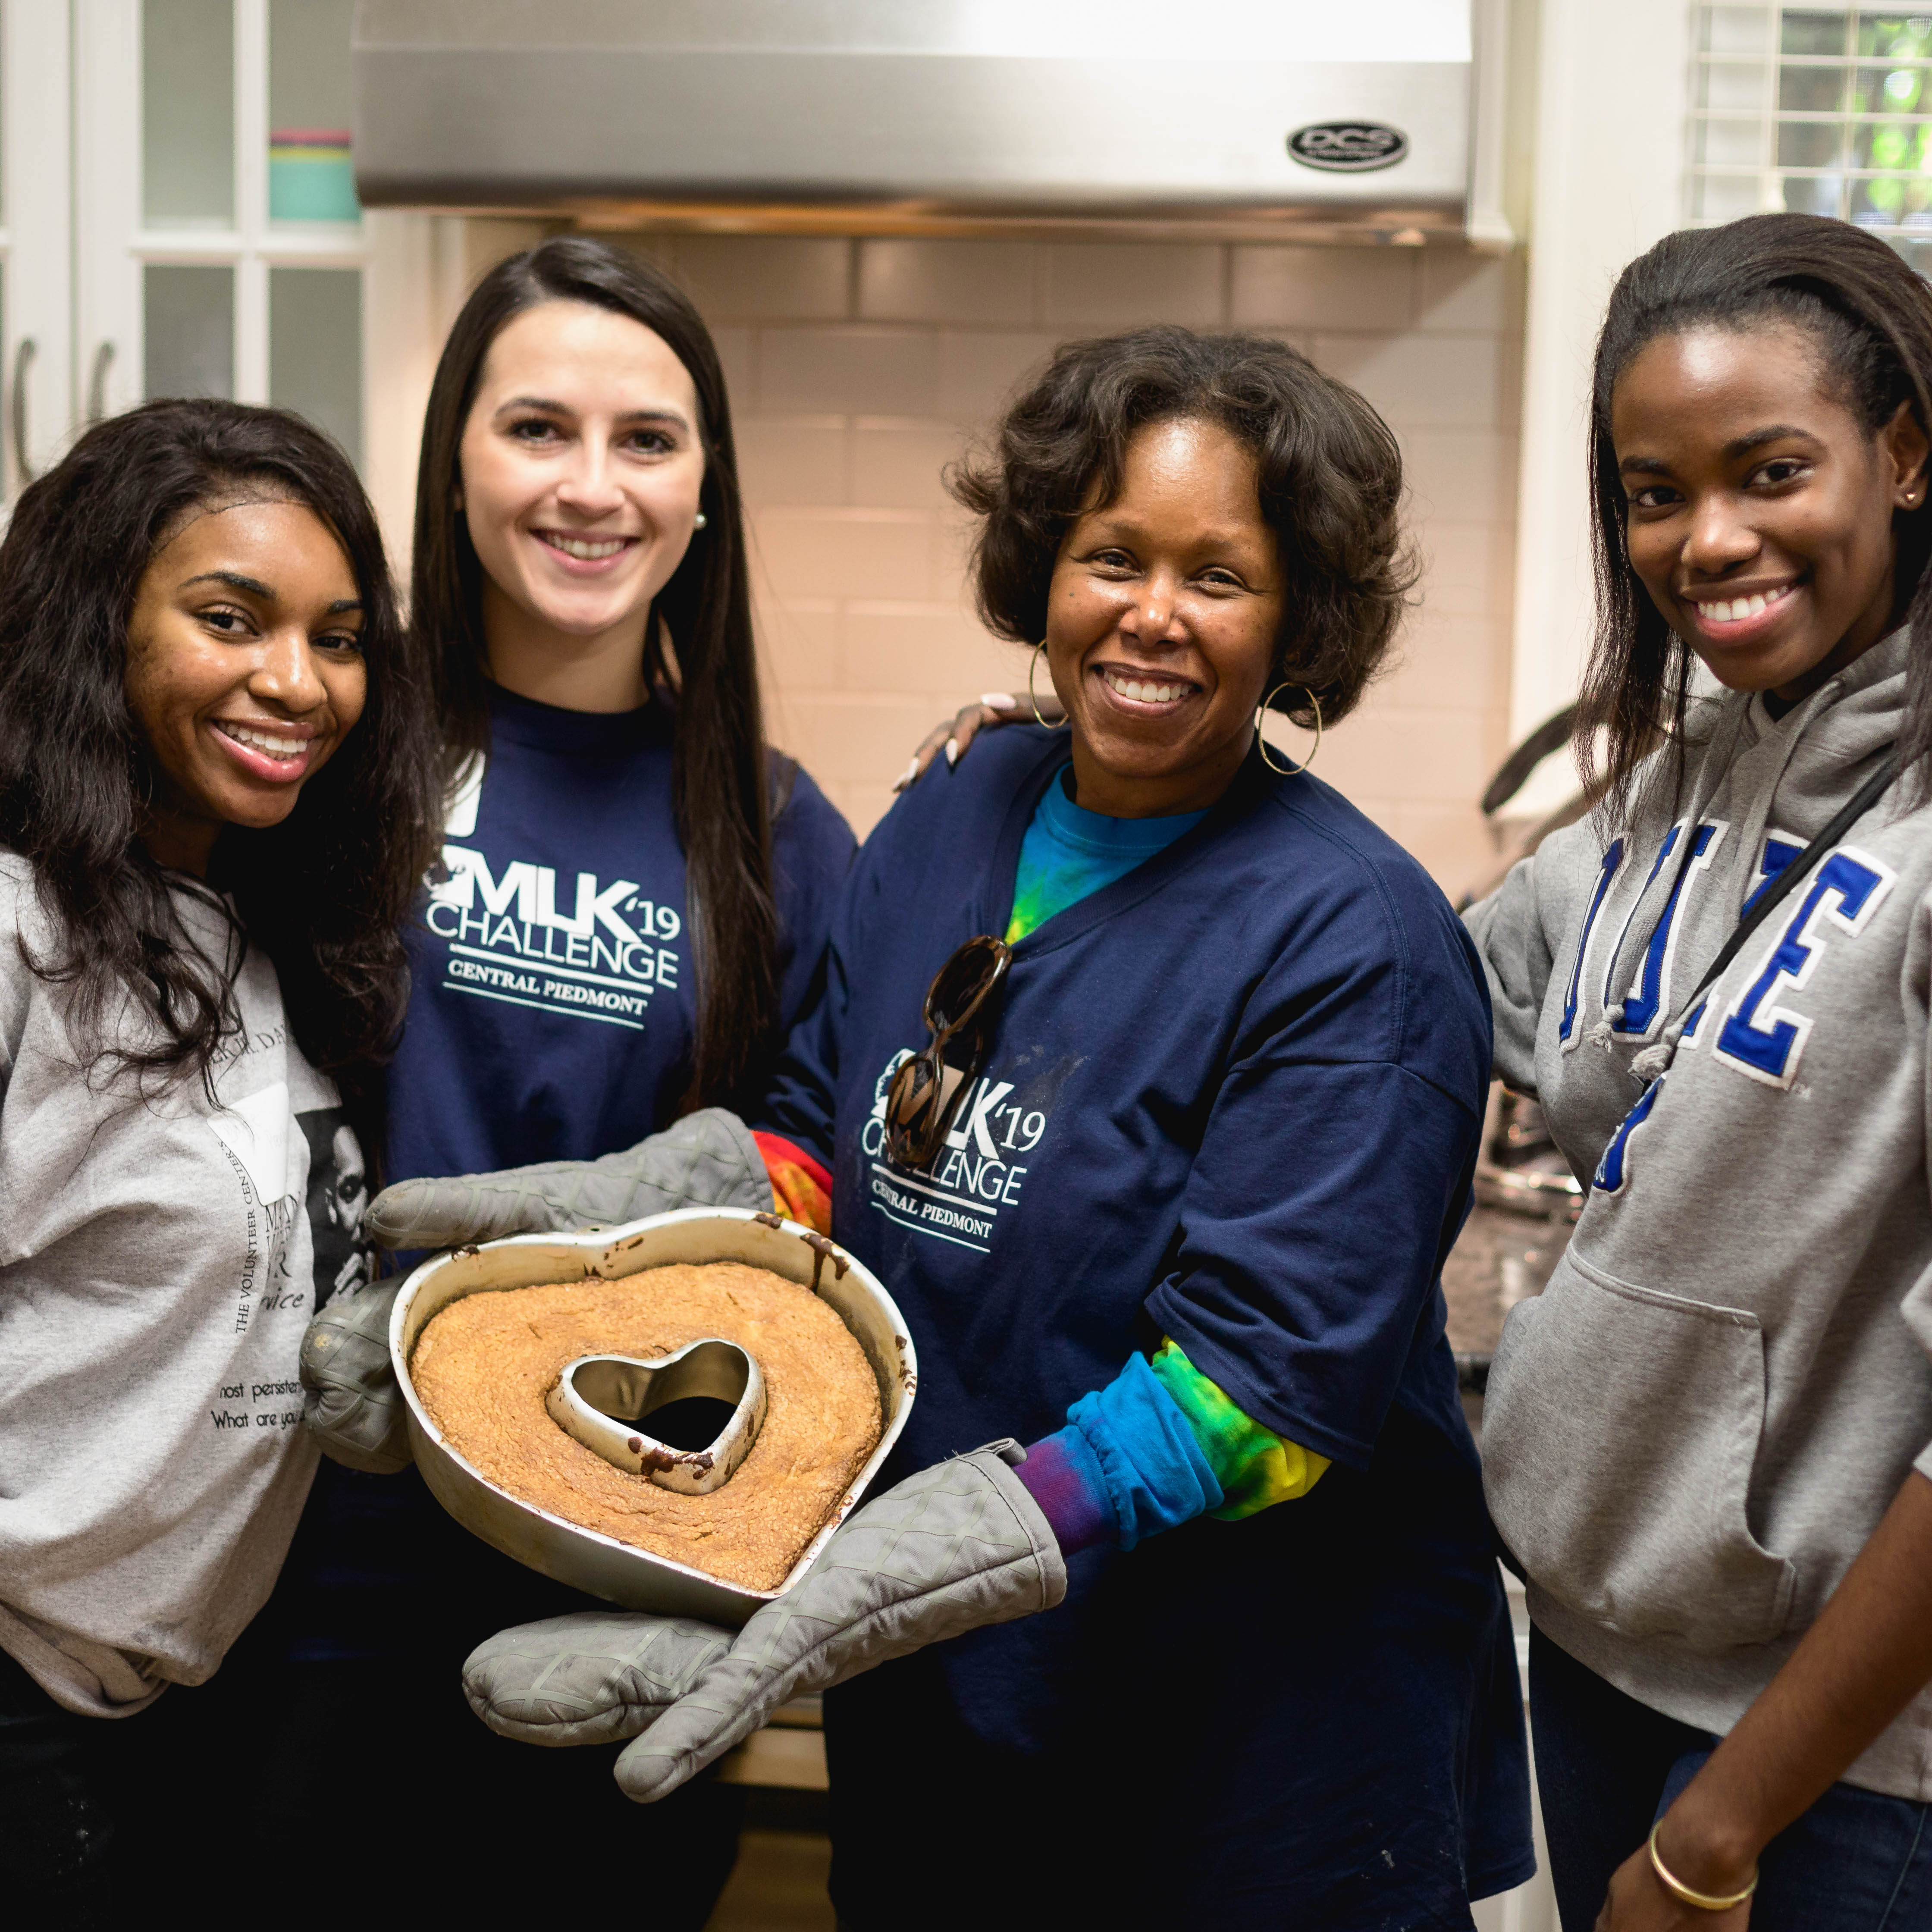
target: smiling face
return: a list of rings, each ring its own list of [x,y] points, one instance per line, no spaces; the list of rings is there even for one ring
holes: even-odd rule
[[[141,578],[128,628],[126,689],[131,712],[152,758],[156,782],[142,840],[158,862],[202,876],[220,830],[227,824],[266,828],[288,817],[304,783],[329,759],[361,715],[366,698],[366,670],[358,644],[364,614],[355,575],[340,543],[312,510],[291,501],[254,500],[198,508],[159,548]]]
[[[1204,808],[1225,791],[1247,753],[1282,620],[1285,598],[1274,534],[1261,515],[1253,455],[1220,424],[1185,418],[1147,425],[1128,444],[1118,498],[1080,515],[1062,541],[1051,580],[1046,644],[1054,685],[1069,715],[1078,804],[1111,817],[1160,817]]]
[[[1866,428],[1830,376],[1816,338],[1796,325],[1779,323],[1744,330],[1711,326],[1654,338],[1631,360],[1613,391],[1611,433],[1628,500],[1628,537],[1632,566],[1666,620],[1726,686],[1796,700],[1816,688],[1891,630],[1898,618],[1894,513],[1924,502],[1928,442],[1905,406],[1876,432]]]
[[[554,683],[586,663],[603,664],[608,703],[578,704],[574,708],[613,708],[642,703],[644,628],[652,602],[677,568],[692,541],[705,467],[696,391],[689,373],[661,336],[627,316],[580,302],[553,300],[517,314],[492,340],[460,441],[459,502],[485,578],[482,614],[492,676],[527,695],[570,703]]]

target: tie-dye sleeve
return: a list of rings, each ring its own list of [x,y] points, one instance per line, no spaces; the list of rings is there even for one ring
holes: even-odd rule
[[[1224,1500],[1209,1513],[1222,1520],[1237,1520],[1306,1494],[1330,1466],[1330,1459],[1284,1439],[1242,1412],[1216,1383],[1198,1370],[1172,1340],[1166,1340],[1152,1359],[1152,1372],[1180,1410],[1220,1484]]]
[[[1105,1543],[1128,1550],[1142,1538],[1204,1514],[1233,1521],[1306,1493],[1330,1465],[1328,1459],[1282,1438],[1244,1414],[1216,1384],[1192,1367],[1183,1352],[1168,1340],[1150,1363],[1136,1354],[1107,1389],[1084,1396],[1068,1411],[1068,1426],[1032,1445],[1016,1472],[1046,1514],[1064,1554]]]
[[[819,1162],[791,1141],[770,1132],[754,1130],[752,1136],[764,1160],[778,1211],[788,1218],[829,1238],[832,1231],[832,1176]]]

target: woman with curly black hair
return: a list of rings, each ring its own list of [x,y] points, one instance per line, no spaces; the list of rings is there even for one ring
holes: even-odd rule
[[[616,1775],[634,1798],[661,1798],[792,1694],[826,1688],[837,1907],[846,1924],[1467,1926],[1469,1900],[1519,1882],[1530,1870],[1526,1771],[1514,1650],[1445,1331],[1439,1268],[1466,1211],[1490,1059],[1489,1018],[1472,947],[1424,872],[1330,787],[1262,747],[1256,719],[1270,703],[1319,729],[1353,706],[1389,645],[1412,576],[1400,526],[1400,460],[1390,434],[1363,400],[1279,343],[1165,328],[1066,346],[956,486],[980,520],[977,589],[994,628],[1032,641],[1069,728],[1009,729],[908,792],[862,849],[833,925],[827,988],[754,1118],[824,1166],[836,1237],[882,1278],[908,1319],[922,1363],[918,1401],[879,1493],[842,1528],[812,1572],[732,1639],[692,1624],[596,1614],[528,1626],[482,1647],[465,1673],[472,1703],[500,1732],[558,1744],[633,1736]],[[376,1204],[384,1239],[460,1238],[475,1189],[418,1184]]]
[[[169,1686],[202,1684],[268,1596],[316,1464],[295,1378],[299,1338],[317,1303],[368,1278],[368,1246],[344,1216],[363,1198],[358,1118],[406,997],[401,920],[433,850],[438,742],[429,684],[398,620],[376,524],[348,459],[316,430],[283,412],[202,400],[152,404],[90,430],[59,466],[24,492],[0,549],[0,1836],[9,1898],[92,1923],[127,1838],[124,1796],[144,1812],[212,1773],[169,1754],[123,1784],[130,1740],[172,1725],[140,1714]]]

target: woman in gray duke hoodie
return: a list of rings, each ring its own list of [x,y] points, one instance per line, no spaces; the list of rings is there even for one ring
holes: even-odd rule
[[[1567,1929],[1925,1928],[1932,1908],[1932,1187],[1928,1187],[1932,917],[1932,586],[1925,572],[1932,292],[1876,238],[1825,219],[1780,214],[1667,238],[1619,280],[1597,352],[1592,436],[1600,611],[1582,714],[1601,746],[1609,791],[1590,819],[1554,836],[1468,917],[1491,982],[1498,1076],[1540,1100],[1559,1146],[1591,1187],[1570,1249],[1542,1295],[1513,1310],[1490,1380],[1484,1442],[1488,1498],[1502,1537],[1528,1581],[1533,1728],[1554,1872]],[[1705,976],[1762,894],[1772,908],[1708,986]],[[1712,700],[1687,699],[1694,656],[1726,688]]]

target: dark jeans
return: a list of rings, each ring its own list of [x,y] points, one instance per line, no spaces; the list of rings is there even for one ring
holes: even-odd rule
[[[11,1658],[0,1654],[0,1894],[30,1923],[60,1919],[86,1932],[106,1923],[112,1908],[111,1863],[118,1849],[102,1790],[104,1768],[89,1746],[86,1720],[58,1709]]]
[[[495,1737],[467,1710],[453,1674],[390,1664],[294,1664],[259,1655],[246,1637],[208,1686],[167,1690],[152,1707],[123,1720],[92,1720],[61,1711],[10,1659],[0,1654],[0,1898],[10,1919],[89,1932],[163,1909],[270,1914],[279,1928],[332,1928],[365,1916],[386,1924],[422,1914],[486,1926],[542,1921],[586,1874],[620,1868],[656,1932],[698,1932],[730,1870],[742,1810],[743,1790],[700,1778],[656,1807],[632,1804],[610,1778],[614,1749],[544,1750]]]
[[[1158,1725],[1156,1703],[1184,1704],[1202,1688],[1197,1675],[1180,1692],[1153,1678],[1122,1684],[1120,1729],[1110,1736],[1083,1732],[1060,1750],[1030,1754],[980,1738],[958,1718],[934,1652],[930,1651],[871,1670],[826,1694],[824,1706],[832,1857],[829,1888],[841,1932],[1472,1932],[1473,1918],[1456,1874],[1424,1880],[1392,1910],[1372,1880],[1358,1888],[1329,1874],[1304,1886],[1296,1847],[1266,1855],[1279,1820],[1270,1815],[1276,1792],[1258,1787],[1247,1798],[1254,1814],[1222,1858],[1200,1842],[1227,1800],[1202,1789],[1194,1766],[1175,1767],[1143,1732]],[[1360,1792],[1336,1808],[1335,1837],[1347,1839],[1353,1817],[1370,1813],[1386,1827],[1404,1795]],[[1358,1772],[1348,1739],[1326,1738],[1307,1747],[1346,1787]],[[1212,1713],[1197,1704],[1185,1714],[1204,1726]],[[1409,1844],[1391,1838],[1407,1864]]]
[[[1709,1758],[1716,1742],[1711,1735],[1660,1714],[1624,1694],[1533,1630],[1530,1657],[1532,1731],[1552,1874],[1564,1932],[1591,1932],[1614,1870],[1642,1844],[1654,1822]],[[1838,1783],[1765,1849],[1750,1916],[1751,1932],[1917,1932],[1932,1924],[1932,1807]]]
[[[73,1714],[56,1705],[12,1658],[0,1653],[0,1898],[20,1924],[56,1924],[82,1932],[119,1925],[146,1901],[189,1905],[192,1874],[215,1834],[205,1823],[211,1766],[194,1693],[168,1690],[150,1708],[122,1719],[96,1719]]]
[[[473,1646],[502,1627],[570,1611],[610,1608],[526,1569],[468,1534],[434,1502],[414,1469],[393,1478],[360,1476],[325,1461],[275,1593],[213,1682],[262,1687],[250,1711],[263,1853],[284,1870],[279,1897],[308,1909],[285,1874],[311,1868],[305,1847],[373,1838],[380,1850],[381,1912],[398,1923],[406,1910],[488,1928],[554,1918],[586,1872],[619,1872],[652,1932],[700,1932],[734,1863],[746,1792],[706,1775],[648,1807],[627,1800],[611,1777],[618,1746],[547,1749],[496,1736],[473,1715],[461,1691],[461,1666]],[[594,1886],[586,1910],[606,1910]]]

